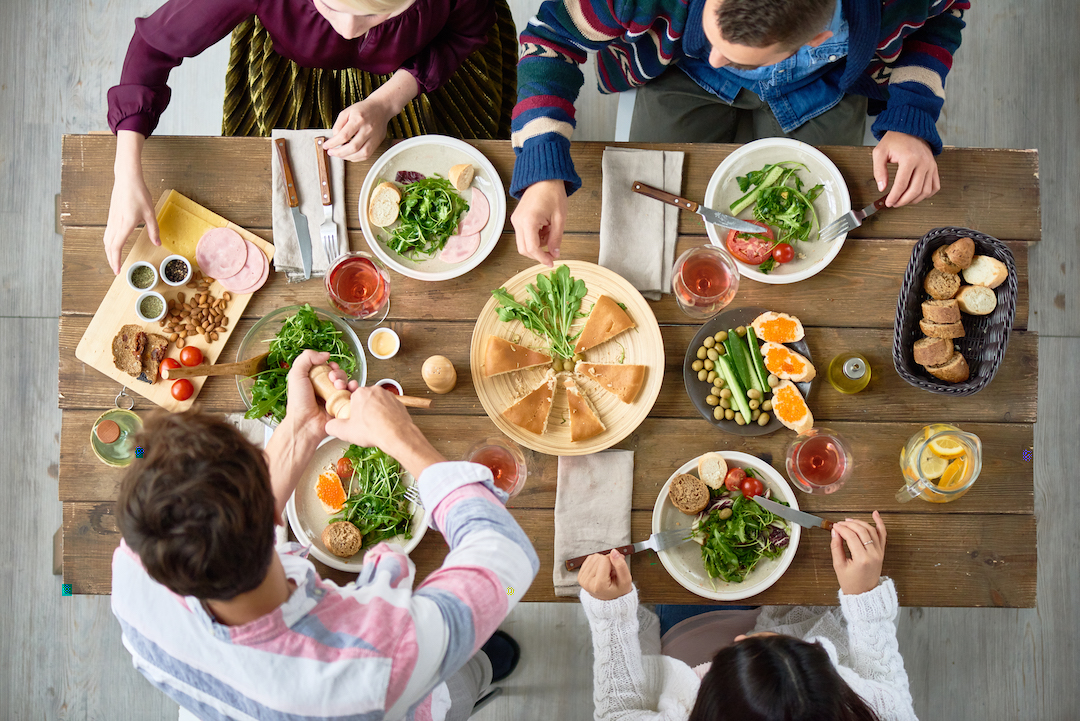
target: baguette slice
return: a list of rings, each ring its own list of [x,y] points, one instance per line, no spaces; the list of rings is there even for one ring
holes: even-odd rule
[[[973,285],[984,286],[992,289],[997,287],[1008,278],[1008,270],[1005,264],[992,256],[974,256],[970,266],[963,271],[964,280]]]
[[[930,300],[922,303],[922,307],[923,317],[927,320],[936,323],[951,323],[960,322],[961,318],[960,312],[960,308],[956,299],[947,299],[945,300]]]
[[[799,341],[805,337],[805,332],[802,323],[797,317],[783,313],[765,312],[757,317],[751,324],[755,331],[755,335],[759,340],[777,343],[787,343]]]
[[[778,378],[801,382],[811,381],[816,375],[816,370],[813,364],[805,357],[784,345],[771,342],[764,342],[761,347],[761,353],[767,370]]]
[[[783,380],[773,391],[773,412],[783,425],[800,434],[804,433],[813,427],[814,421],[813,416],[799,390],[791,381]]]
[[[386,228],[397,220],[399,212],[399,205],[402,198],[400,190],[392,182],[382,182],[372,191],[368,211],[369,220],[374,226]]]
[[[488,377],[551,363],[553,359],[546,354],[525,347],[493,335],[488,338],[485,351],[484,374]]]
[[[621,402],[629,404],[634,400],[643,384],[646,366],[631,364],[601,364],[579,361],[575,366],[575,372],[592,379],[607,391],[618,397]]]
[[[607,429],[604,425],[587,395],[580,392],[576,383],[572,378],[568,378],[564,384],[567,394],[570,421],[571,441],[576,442],[586,440],[595,436]]]
[[[705,454],[699,459],[698,466],[698,474],[701,479],[710,488],[719,490],[724,488],[724,482],[727,472],[727,466],[726,461],[719,453],[711,452]]]
[[[934,268],[929,272],[924,280],[923,288],[933,299],[943,300],[953,298],[959,289],[960,285],[960,277],[951,273],[946,273]]]
[[[471,185],[475,175],[475,168],[469,163],[452,166],[448,172],[448,177],[450,181],[459,192],[467,189]]]
[[[923,338],[915,342],[913,346],[913,354],[915,362],[924,366],[940,365],[949,361],[955,352],[954,344],[951,339],[933,337],[935,338]]]
[[[948,323],[936,323],[923,319],[920,322],[920,329],[926,336],[935,338],[952,339],[963,337],[965,332],[962,322]]]
[[[693,475],[684,473],[677,476],[672,480],[669,489],[669,498],[674,506],[683,513],[689,515],[695,515],[701,512],[708,506],[710,499],[709,489],[705,482]]]
[[[961,288],[956,297],[959,309],[965,313],[972,315],[988,315],[996,309],[997,303],[997,297],[995,291],[985,286],[969,285]]]
[[[349,558],[359,552],[362,546],[363,538],[359,530],[353,523],[346,521],[338,521],[327,525],[321,535],[322,543],[331,554],[343,558]]]
[[[549,369],[547,374],[538,386],[528,394],[503,411],[504,417],[512,423],[524,429],[537,434],[541,434],[545,432],[554,397],[556,377],[554,370]]]
[[[962,269],[966,269],[970,266],[975,253],[975,245],[971,238],[964,237],[947,246],[945,254],[950,262]]]
[[[944,381],[952,383],[963,382],[969,379],[970,372],[969,367],[963,355],[956,351],[949,360],[942,364],[931,366],[926,366],[926,370],[932,375]]]
[[[941,246],[933,252],[932,257],[934,268],[946,273],[955,274],[960,273],[963,269],[951,261],[947,255],[947,246]]]

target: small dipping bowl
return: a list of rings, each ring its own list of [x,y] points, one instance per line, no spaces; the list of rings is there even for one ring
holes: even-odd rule
[[[149,291],[141,294],[137,300],[135,306],[136,312],[139,318],[145,322],[155,322],[161,320],[167,312],[167,304],[164,298],[161,294],[154,291]],[[151,298],[156,298],[160,303],[160,312],[152,317],[143,311],[143,306],[145,301]]]
[[[161,280],[170,286],[177,287],[185,284],[192,278],[192,267],[190,261],[180,255],[174,254],[168,256],[162,260],[159,266],[159,273]],[[183,277],[176,281],[170,280],[166,271],[169,264],[177,261],[183,265]]]
[[[404,394],[402,387],[396,380],[388,378],[380,380],[373,384],[376,387],[381,387],[399,396],[405,395]]]
[[[130,266],[126,274],[128,286],[139,293],[153,289],[157,284],[159,278],[157,269],[151,264],[145,261],[137,261]],[[149,283],[142,286],[137,285],[132,276],[138,275],[149,278]],[[146,271],[138,270],[145,267]]]
[[[137,454],[137,450],[131,447],[131,442],[128,437],[142,426],[141,418],[132,411],[118,408],[106,411],[95,422],[90,434],[91,445],[95,455],[104,464],[118,468],[127,466]]]
[[[397,333],[391,329],[386,327],[382,327],[374,330],[368,337],[367,346],[369,350],[376,359],[385,360],[392,358],[400,350],[400,339]]]

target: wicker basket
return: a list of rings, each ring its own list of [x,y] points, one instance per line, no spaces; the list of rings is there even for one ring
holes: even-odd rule
[[[1007,346],[1015,312],[1017,293],[1017,277],[1012,253],[1002,241],[967,228],[945,227],[932,230],[916,243],[907,268],[898,300],[894,329],[893,358],[897,374],[912,386],[936,393],[959,397],[974,394],[990,383],[999,368]],[[958,383],[947,383],[932,376],[913,360],[913,344],[923,336],[919,324],[922,314],[921,303],[930,298],[923,289],[924,276],[934,267],[930,256],[938,247],[951,243],[964,236],[974,240],[976,254],[994,257],[1007,265],[1008,277],[996,290],[997,308],[987,316],[962,315],[966,336],[954,340],[959,351],[966,359],[970,372],[969,380]]]

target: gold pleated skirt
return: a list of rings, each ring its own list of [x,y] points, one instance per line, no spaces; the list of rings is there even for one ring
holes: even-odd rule
[[[233,30],[226,82],[222,134],[226,136],[269,136],[272,129],[331,128],[341,110],[362,100],[392,77],[355,69],[331,70],[304,68],[274,52],[272,38],[254,15]],[[497,19],[486,44],[468,56],[448,81],[434,92],[420,94],[387,124],[387,138],[400,139],[426,134],[442,134],[465,139],[509,139],[511,111],[516,100],[517,33],[506,0],[496,0]]]

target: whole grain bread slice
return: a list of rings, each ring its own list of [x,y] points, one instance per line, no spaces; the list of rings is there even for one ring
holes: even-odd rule
[[[962,322],[948,323],[935,323],[922,318],[920,321],[920,328],[924,335],[934,338],[952,339],[963,337],[965,332]]]
[[[708,505],[710,498],[708,486],[696,476],[684,473],[677,476],[672,480],[669,490],[669,498],[678,510],[688,515],[694,515],[704,510]]]
[[[915,362],[923,366],[940,365],[950,360],[955,351],[952,339],[936,338],[923,338],[915,342],[913,346],[913,354]]]
[[[338,521],[327,525],[321,535],[321,540],[328,551],[334,555],[343,558],[348,558],[359,552],[362,546],[362,534],[354,524],[346,521]]]
[[[117,368],[134,377],[138,377],[143,371],[142,359],[147,340],[147,336],[142,327],[134,324],[128,324],[123,326],[114,338],[112,344],[112,351],[114,364]]]
[[[923,286],[925,290],[932,298],[940,300],[949,299],[955,296],[960,287],[960,279],[956,274],[944,272],[934,267],[928,274],[924,280]]]
[[[955,274],[960,273],[962,269],[951,261],[947,254],[947,250],[948,246],[941,246],[933,252],[932,257],[934,268],[946,273]]]
[[[968,380],[970,372],[969,367],[963,355],[956,351],[949,360],[942,364],[931,366],[927,366],[926,369],[930,374],[944,381],[952,383],[962,382]]]
[[[975,245],[971,238],[963,237],[946,247],[946,255],[949,261],[960,268],[965,269],[969,267],[975,254]]]
[[[947,299],[945,300],[931,300],[922,302],[922,310],[924,318],[932,322],[939,323],[953,323],[961,321],[960,308],[957,299]]]
[[[142,370],[137,379],[151,384],[155,383],[158,378],[158,373],[161,362],[165,357],[169,344],[168,338],[159,334],[150,333],[146,335],[146,342],[142,358]]]

